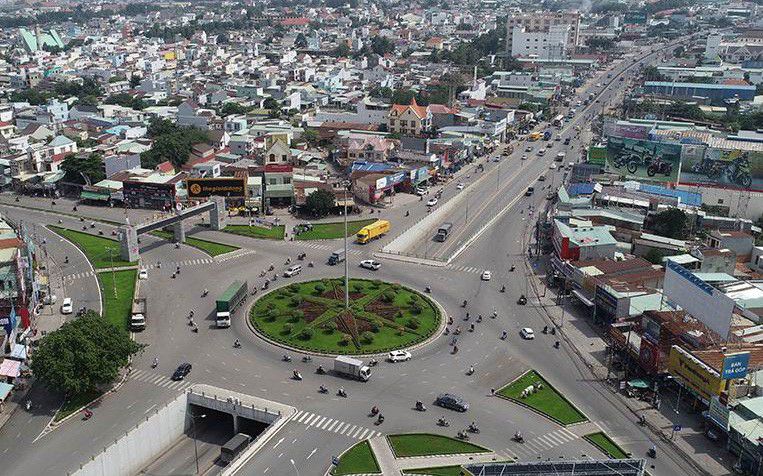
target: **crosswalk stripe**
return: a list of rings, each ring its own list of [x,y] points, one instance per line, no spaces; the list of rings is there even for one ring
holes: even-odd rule
[[[368,433],[369,429],[364,429],[364,430],[358,437],[358,439],[363,439],[367,433]]]
[[[332,431],[335,433],[340,433],[340,430],[349,426],[349,423],[342,422]]]
[[[326,417],[322,417],[322,418],[318,423],[317,425],[313,424],[316,422],[312,422],[314,423],[310,425],[312,426],[316,426],[316,427],[321,424],[326,420]]]
[[[293,419],[297,419],[300,416],[304,414],[304,411],[302,410],[298,410],[293,417]]]
[[[357,425],[353,425],[350,428],[348,424],[349,432],[346,427],[345,430],[341,433],[343,434],[347,434],[348,436],[356,429]]]
[[[562,440],[557,436],[552,433],[545,435],[546,440],[551,440],[553,445],[556,446],[563,444],[564,444],[565,440]]]
[[[317,421],[320,417],[320,415],[314,414],[310,414],[310,415],[303,423],[306,425],[311,425]]]
[[[354,432],[352,435],[349,435],[353,438],[357,438],[360,433],[361,433],[364,428],[359,426]]]
[[[296,420],[301,423],[307,418],[309,419],[308,415],[312,415],[312,413],[305,412]]]
[[[326,428],[325,427],[326,431],[332,431],[335,426],[340,423],[337,419],[337,421],[333,421],[335,422]]]
[[[322,430],[325,430],[331,423],[335,419],[329,418],[321,427]]]

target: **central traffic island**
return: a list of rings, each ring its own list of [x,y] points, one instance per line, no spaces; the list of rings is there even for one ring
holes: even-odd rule
[[[259,298],[250,310],[250,321],[255,331],[265,338],[278,344],[298,350],[327,355],[369,355],[407,348],[421,343],[432,337],[441,326],[442,314],[440,307],[425,295],[399,284],[377,280],[353,279],[349,280],[349,308],[345,307],[344,281],[340,278],[334,278],[294,283],[275,289]]]

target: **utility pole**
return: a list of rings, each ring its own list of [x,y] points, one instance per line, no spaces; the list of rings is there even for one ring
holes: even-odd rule
[[[199,469],[199,463],[197,443],[196,432],[196,418],[206,418],[207,414],[197,415],[190,414],[192,421],[193,432],[194,448],[195,460],[196,470],[196,474],[199,474],[200,470]]]
[[[348,199],[347,194],[351,185],[350,181],[346,180],[342,182],[344,189],[344,275],[345,312],[349,312],[349,285],[348,244],[347,233],[348,235],[347,202]]]

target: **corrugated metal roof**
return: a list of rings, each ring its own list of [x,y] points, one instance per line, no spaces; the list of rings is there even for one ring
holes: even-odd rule
[[[639,191],[650,194],[680,199],[682,204],[697,207],[701,205],[702,201],[702,194],[683,190],[668,189],[664,187],[640,183],[639,187]]]

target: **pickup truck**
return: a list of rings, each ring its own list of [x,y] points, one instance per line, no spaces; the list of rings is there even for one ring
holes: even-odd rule
[[[140,331],[145,330],[146,326],[147,304],[146,298],[138,297],[133,299],[130,322],[130,329],[133,331]]]

